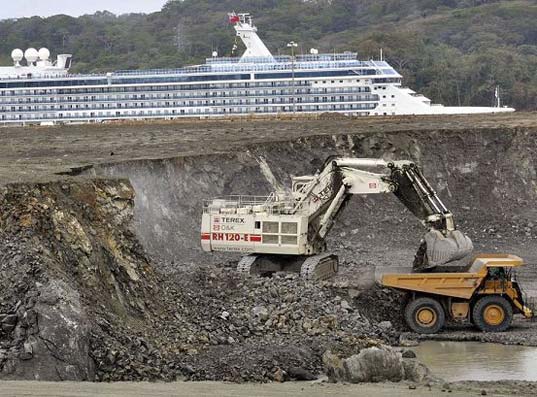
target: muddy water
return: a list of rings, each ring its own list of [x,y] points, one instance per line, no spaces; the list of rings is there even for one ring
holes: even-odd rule
[[[427,365],[435,375],[447,381],[474,380],[484,381],[501,380],[518,380],[537,381],[537,347],[517,346],[475,342],[457,342],[425,341],[413,349],[420,361]]]

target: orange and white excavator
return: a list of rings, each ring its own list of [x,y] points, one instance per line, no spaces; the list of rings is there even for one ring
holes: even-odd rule
[[[338,257],[327,250],[326,237],[340,214],[346,202],[354,195],[363,195],[389,193],[394,194],[422,223],[428,230],[421,242],[414,261],[414,270],[422,271],[463,258],[473,252],[473,245],[470,239],[456,228],[452,213],[446,208],[417,165],[410,161],[387,161],[380,159],[330,157],[316,175],[293,177],[291,191],[276,191],[267,196],[233,196],[208,200],[204,204],[201,231],[201,244],[204,251],[225,251],[245,253],[238,265],[238,271],[251,274],[260,274],[281,271],[300,272],[303,278],[316,280],[329,278],[338,270]]]

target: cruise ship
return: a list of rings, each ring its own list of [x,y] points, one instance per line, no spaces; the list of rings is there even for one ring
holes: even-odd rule
[[[120,71],[103,74],[69,74],[73,55],[61,54],[52,62],[48,48],[12,51],[13,66],[0,68],[0,125],[44,125],[154,119],[203,118],[255,115],[308,114],[334,112],[352,116],[376,116],[487,113],[515,111],[505,107],[450,107],[433,104],[429,99],[402,85],[402,76],[384,60],[359,60],[354,52],[323,54],[312,48],[308,54],[295,55],[296,42],[289,42],[291,56],[274,56],[259,37],[251,15],[231,13],[229,20],[246,49],[241,57],[218,57],[216,53],[202,65],[173,69]]]

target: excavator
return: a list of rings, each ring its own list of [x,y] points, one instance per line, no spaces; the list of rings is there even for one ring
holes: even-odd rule
[[[405,207],[420,220],[427,231],[419,245],[413,264],[414,271],[431,271],[436,267],[465,257],[473,251],[473,245],[470,239],[456,228],[452,213],[448,210],[416,164],[410,161],[386,161],[382,159],[329,157],[315,175],[292,177],[292,189],[275,191],[267,196],[231,196],[206,200],[203,207],[201,231],[201,246],[204,251],[226,251],[244,254],[238,264],[238,272],[250,274],[268,274],[280,271],[299,272],[302,278],[310,280],[322,280],[332,277],[338,270],[338,257],[327,250],[326,238],[348,201],[353,195],[394,194]]]

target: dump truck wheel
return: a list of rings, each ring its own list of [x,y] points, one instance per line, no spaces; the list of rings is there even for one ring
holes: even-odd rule
[[[405,320],[409,327],[415,332],[425,334],[431,334],[436,333],[445,325],[445,313],[440,303],[435,299],[427,297],[420,297],[408,303],[405,310]]]
[[[474,306],[472,312],[473,323],[479,330],[486,332],[502,332],[508,329],[512,323],[513,313],[512,306],[508,300],[498,295],[489,295],[480,298]]]

